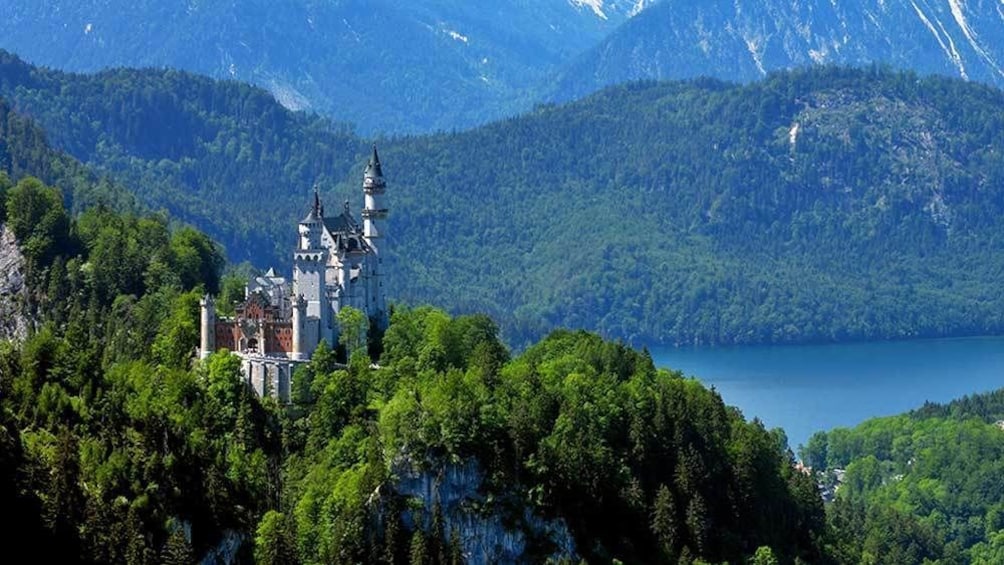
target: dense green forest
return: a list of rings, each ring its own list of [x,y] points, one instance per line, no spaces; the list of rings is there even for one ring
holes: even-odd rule
[[[1004,95],[996,89],[960,81],[888,71],[827,68],[772,75],[761,82],[740,87],[706,80],[679,83],[642,83],[616,87],[567,106],[542,106],[530,114],[462,133],[378,140],[389,180],[391,296],[404,303],[436,302],[452,312],[484,311],[498,321],[507,342],[522,347],[556,327],[584,328],[631,341],[667,343],[746,343],[820,341],[998,333],[1004,330],[1004,296],[1000,289],[1004,170]],[[287,267],[295,230],[316,180],[331,209],[348,197],[360,208],[359,182],[369,143],[327,120],[282,109],[266,92],[234,82],[218,82],[171,70],[118,70],[79,76],[29,66],[5,53],[0,56],[0,96],[45,128],[54,145],[133,189],[141,203],[201,228],[223,244],[231,261]]]
[[[834,484],[837,468],[846,472],[836,491],[836,500],[827,511],[834,538],[840,540],[833,552],[844,562],[901,564],[930,563],[954,563],[993,564],[1004,562],[1004,430],[999,423],[1004,417],[1004,389],[991,393],[966,397],[945,405],[929,404],[908,414],[871,420],[851,429],[836,429],[815,434],[804,448],[801,457]]]
[[[41,561],[67,563],[187,563],[208,554],[262,563],[458,563],[470,555],[487,531],[514,532],[524,543],[510,549],[517,560],[669,562],[737,562],[756,556],[764,562],[820,561],[825,533],[822,503],[812,479],[796,471],[783,434],[746,420],[696,381],[654,367],[648,355],[584,332],[557,331],[514,359],[500,341],[496,325],[485,315],[450,316],[432,307],[397,308],[381,342],[370,350],[342,342],[351,353],[347,365],[336,365],[336,353],[324,345],[294,378],[295,403],[285,407],[256,397],[242,378],[239,359],[225,351],[195,363],[199,296],[220,291],[223,256],[218,245],[193,228],[170,228],[164,216],[114,212],[98,205],[71,216],[58,189],[26,176],[13,183],[6,172],[0,174],[4,226],[14,232],[25,254],[28,284],[40,323],[24,343],[0,342],[0,504],[19,519],[7,530]],[[459,502],[447,494],[452,476],[475,481]],[[441,490],[429,500],[412,483],[425,480]]]

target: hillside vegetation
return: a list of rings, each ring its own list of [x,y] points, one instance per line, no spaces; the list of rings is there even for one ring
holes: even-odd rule
[[[346,368],[324,344],[294,376],[295,405],[283,406],[256,397],[242,376],[240,359],[225,350],[196,363],[199,296],[218,292],[223,258],[217,245],[193,228],[170,229],[164,217],[114,212],[100,205],[71,216],[58,190],[28,176],[14,181],[0,171],[0,220],[13,231],[26,253],[27,277],[41,324],[22,344],[0,340],[0,505],[18,518],[6,530],[42,562],[188,565],[202,557],[240,563],[459,563],[484,554],[484,559],[537,562],[549,557],[561,562],[629,560],[650,562],[739,561],[755,554],[789,561],[822,557],[823,508],[812,480],[797,471],[783,434],[746,420],[696,381],[654,367],[649,356],[583,332],[556,332],[514,359],[499,340],[496,325],[482,314],[453,318],[434,308],[397,309],[372,361],[364,349],[352,350]],[[520,540],[496,549],[495,539]]]
[[[434,301],[452,311],[485,311],[498,320],[507,341],[520,346],[558,326],[589,328],[608,336],[658,343],[751,343],[846,340],[997,333],[1004,331],[1004,297],[997,282],[1004,267],[1001,245],[1004,174],[1004,95],[997,90],[960,81],[887,71],[828,68],[773,75],[759,83],[737,86],[706,80],[683,83],[642,83],[613,88],[570,105],[539,107],[533,113],[466,132],[378,141],[389,181],[390,251],[395,259],[390,297],[412,304]],[[359,180],[370,144],[320,118],[287,112],[261,90],[230,82],[220,83],[174,71],[112,71],[95,75],[71,75],[29,67],[7,54],[0,65],[0,94],[47,129],[54,144],[132,187],[141,202],[202,228],[223,243],[231,260],[288,266],[295,226],[316,180],[331,210],[346,196],[360,207]]]
[[[801,455],[818,471],[833,476],[834,469],[846,469],[843,484],[837,488],[836,501],[828,512],[840,558],[846,562],[868,562],[877,559],[888,564],[939,563],[996,564],[1004,560],[1004,432],[998,422],[1004,418],[1004,391],[966,397],[944,405],[929,404],[908,414],[871,420],[852,429],[836,429],[813,436]]]

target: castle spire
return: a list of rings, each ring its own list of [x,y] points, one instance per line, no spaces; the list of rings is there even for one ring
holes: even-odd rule
[[[372,155],[364,174],[364,179],[371,179],[376,182],[373,184],[383,184],[383,179],[382,170],[377,150],[376,144],[373,144],[372,151]]]
[[[313,187],[314,196],[313,211],[318,218],[323,217],[323,208],[320,202],[319,195],[319,187],[316,182]]]

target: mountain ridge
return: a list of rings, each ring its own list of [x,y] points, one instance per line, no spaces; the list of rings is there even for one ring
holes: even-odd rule
[[[295,1],[278,4],[261,0],[239,3],[158,2],[151,0],[103,2],[89,0],[82,2],[8,3],[12,14],[0,21],[0,47],[11,48],[35,63],[73,71],[91,72],[114,67],[176,67],[221,79],[237,79],[263,86],[290,109],[315,111],[351,122],[365,135],[380,131],[406,133],[463,127],[527,108],[532,102],[525,92],[556,65],[588,47],[632,12],[637,3],[557,0],[530,3],[517,0],[494,0],[474,6],[459,0],[427,0],[405,3],[380,0]]]
[[[1004,86],[1004,11],[996,2],[952,0],[878,0],[855,4],[839,4],[825,0],[814,0],[793,4],[775,0],[727,2],[680,1],[659,3],[623,24],[598,44],[558,72],[545,97],[554,100],[568,100],[625,80],[652,79],[678,79],[704,75],[734,81],[758,80],[773,70],[820,64],[863,65],[881,63],[926,74],[941,74]]]
[[[680,344],[777,343],[969,335],[1004,332],[1004,299],[992,283],[1001,261],[998,219],[1004,216],[1004,171],[998,156],[1004,152],[1004,95],[997,89],[945,78],[923,78],[876,67],[864,70],[825,68],[777,74],[755,84],[733,85],[708,79],[679,83],[637,83],[609,89],[565,106],[544,105],[527,114],[464,132],[378,140],[389,185],[391,297],[414,305],[432,297],[454,312],[485,311],[499,320],[508,341],[519,345],[560,326],[584,328],[636,342]],[[232,260],[286,268],[295,230],[315,181],[329,204],[356,196],[370,143],[320,118],[286,111],[261,90],[174,72],[120,71],[91,75],[69,75],[12,62],[0,65],[0,93],[49,129],[80,143],[73,152],[93,166],[135,188],[144,203],[210,232],[227,247]],[[160,122],[177,125],[170,137],[153,126]]]

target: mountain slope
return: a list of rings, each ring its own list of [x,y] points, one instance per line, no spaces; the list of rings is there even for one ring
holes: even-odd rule
[[[35,63],[76,71],[94,71],[110,67],[171,67],[254,83],[270,90],[286,107],[317,111],[356,123],[361,132],[411,132],[455,128],[478,123],[530,106],[526,89],[562,63],[591,46],[645,2],[587,0],[528,2],[517,0],[494,0],[473,4],[459,0],[426,0],[410,2],[379,0],[205,2],[120,1],[29,2],[6,0],[0,24],[0,48],[15,50]]]
[[[552,99],[569,100],[611,84],[637,79],[662,79],[710,76],[735,81],[747,81],[762,78],[768,71],[817,64],[843,64],[860,65],[876,62],[924,73],[936,73],[1004,85],[1004,9],[994,0],[866,0],[859,2],[756,0],[673,0],[656,5],[625,24],[562,71],[551,91]]]
[[[541,107],[531,114],[462,133],[380,141],[391,211],[389,248],[394,257],[390,296],[413,304],[434,298],[454,311],[485,311],[498,318],[509,341],[520,344],[557,326],[592,328],[610,336],[664,343],[728,343],[818,341],[1004,332],[1004,297],[996,281],[1004,270],[1001,219],[1004,215],[1004,95],[994,89],[943,78],[919,79],[912,74],[826,69],[777,75],[744,87],[708,81],[636,85],[611,89],[565,107]],[[288,266],[295,230],[316,180],[330,209],[347,197],[359,207],[359,183],[369,144],[314,117],[287,112],[258,89],[171,72],[118,71],[88,76],[33,69],[9,57],[0,64],[0,92],[54,133],[54,142],[135,187],[141,200],[210,232],[225,244],[232,260]]]

